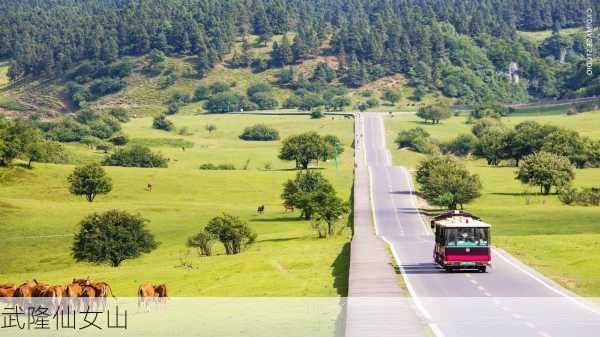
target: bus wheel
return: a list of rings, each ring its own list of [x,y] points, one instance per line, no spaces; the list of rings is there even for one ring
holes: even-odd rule
[[[486,273],[486,266],[483,266],[479,267],[479,272],[484,273]]]

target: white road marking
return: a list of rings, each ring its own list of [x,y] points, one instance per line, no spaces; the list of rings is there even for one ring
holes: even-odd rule
[[[470,278],[472,277],[471,274],[467,274],[469,273],[465,274],[464,273],[465,277]]]
[[[390,193],[390,200],[391,198],[393,209],[394,207],[393,213],[397,224],[398,224],[400,231],[399,235],[404,236],[404,230],[401,222],[398,217],[397,210],[398,209],[394,198],[392,194],[393,190],[391,184],[391,180],[388,169],[385,169],[386,177],[388,181],[387,180],[388,189]]]
[[[484,292],[484,295],[488,297],[489,297],[493,296],[488,292]]]
[[[512,316],[517,319],[521,319],[524,318],[520,315],[516,313],[513,313]]]
[[[540,332],[539,335],[543,337],[552,337],[551,335],[545,332]]]
[[[484,291],[486,289],[482,286],[478,286],[478,288],[480,291]]]
[[[533,324],[529,322],[527,322],[524,324],[533,329],[534,328],[535,328],[537,327]]]
[[[498,299],[494,299],[493,302],[495,304],[500,305],[501,303]]]
[[[504,306],[500,308],[505,311],[510,311],[510,309],[508,307]]]
[[[479,283],[474,279],[469,280],[471,281],[471,283],[475,284],[475,285]]]

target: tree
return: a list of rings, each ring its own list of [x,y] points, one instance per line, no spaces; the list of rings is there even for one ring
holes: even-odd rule
[[[318,203],[324,199],[323,194],[336,194],[332,186],[320,172],[312,171],[301,171],[296,174],[295,180],[288,180],[284,185],[283,191],[281,196],[286,206],[296,208],[301,210],[301,216],[305,219],[312,219],[315,211],[319,207]]]
[[[571,164],[568,158],[563,156],[542,151],[537,153],[531,154],[523,158],[522,163],[517,172],[516,178],[525,184],[535,185],[540,187],[540,192],[546,195],[549,194],[553,186],[559,188],[568,186],[574,177],[574,172]]]
[[[521,159],[530,154],[540,151],[544,144],[544,139],[551,133],[557,129],[557,127],[548,125],[542,125],[534,121],[526,121],[516,125],[514,131],[510,133],[507,138],[509,139],[508,150],[512,158],[515,159],[516,166],[518,166]]]
[[[400,99],[401,97],[400,93],[395,90],[391,89],[386,89],[384,92],[383,96],[382,98],[387,101],[391,103],[393,105],[397,103]]]
[[[93,202],[96,196],[100,194],[108,194],[112,189],[112,181],[110,177],[108,177],[104,169],[98,163],[95,163],[75,168],[73,172],[69,175],[67,180],[70,184],[70,192],[75,195],[85,195],[88,202]]]
[[[302,134],[291,136],[283,140],[279,156],[280,159],[285,160],[294,160],[296,163],[296,168],[300,168],[307,169],[309,164],[313,160],[317,160],[320,158],[323,151],[323,142],[321,137],[315,132],[308,132]]]
[[[313,228],[317,231],[319,238],[323,238],[334,235],[335,231],[335,226],[342,216],[348,212],[348,205],[344,202],[333,192],[318,192],[312,197],[312,202],[315,206],[313,210],[313,214],[315,221],[313,224]]]
[[[542,151],[548,152],[567,157],[577,168],[583,168],[587,160],[586,151],[586,145],[584,139],[582,139],[577,131],[562,129],[557,129],[546,136],[543,140],[543,144],[541,148]]]
[[[500,120],[493,118],[487,117],[476,121],[471,130],[476,137],[480,138],[487,133],[493,131],[499,131],[501,132],[506,130],[506,129]]]
[[[421,162],[417,169],[417,180],[420,185],[420,194],[428,201],[434,204],[446,206],[450,209],[456,209],[458,205],[462,209],[464,204],[480,196],[481,184],[478,176],[470,174],[464,165],[448,156],[435,156]]]
[[[73,256],[77,262],[86,261],[94,263],[101,263],[108,262],[114,267],[118,267],[124,260],[129,259],[136,258],[145,253],[148,253],[157,248],[158,244],[155,240],[153,235],[146,229],[147,220],[138,215],[132,215],[124,211],[115,210],[111,210],[104,213],[93,213],[82,220],[79,225],[80,227],[79,231],[75,236],[72,251]]]
[[[272,47],[271,62],[275,67],[281,67],[293,63],[294,57],[293,53],[286,35],[284,35],[280,43],[274,42]]]
[[[210,113],[225,113],[239,110],[240,104],[244,98],[239,95],[234,93],[228,92],[221,92],[210,97],[206,103],[204,104],[204,108]]]
[[[167,119],[165,115],[161,115],[154,118],[153,121],[152,127],[155,129],[167,131],[172,131],[174,128],[173,122],[168,119]]]
[[[250,245],[255,242],[257,235],[246,223],[237,217],[224,213],[223,216],[213,217],[204,229],[210,236],[220,240],[225,249],[226,254],[229,255],[237,254]]]
[[[430,105],[419,109],[416,115],[426,121],[431,120],[433,124],[438,124],[441,120],[450,118],[451,116],[450,110],[446,105]]]

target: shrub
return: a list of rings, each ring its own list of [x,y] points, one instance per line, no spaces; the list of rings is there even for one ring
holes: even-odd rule
[[[401,96],[397,91],[391,89],[387,89],[384,93],[382,98],[387,101],[391,103],[391,104],[395,104],[396,103],[400,100]]]
[[[209,88],[212,94],[222,93],[230,89],[231,86],[229,84],[222,82],[218,81],[209,85]]]
[[[263,83],[257,83],[248,87],[247,91],[246,91],[248,96],[250,97],[258,93],[262,93],[267,92],[267,93],[272,92],[272,86],[267,83],[261,82]]]
[[[257,92],[250,96],[250,101],[256,104],[260,110],[264,110],[273,109],[277,108],[277,107],[279,103],[278,102],[273,96],[271,92]]]
[[[118,78],[105,77],[104,78],[97,79],[92,82],[89,88],[91,95],[90,99],[93,100],[102,96],[108,95],[120,91],[126,85],[124,81]]]
[[[478,141],[476,137],[470,134],[464,134],[458,136],[454,139],[447,143],[442,146],[444,153],[451,153],[458,156],[464,156],[468,155],[472,153],[476,150]]]
[[[203,85],[200,85],[195,89],[194,94],[194,100],[196,101],[200,101],[206,99],[210,96],[211,91],[207,86]]]
[[[118,134],[109,139],[110,143],[111,143],[116,146],[120,146],[125,145],[127,144],[129,140],[127,136],[124,134]]]
[[[249,246],[255,242],[257,235],[246,223],[237,217],[224,213],[223,216],[216,217],[210,220],[204,230],[209,235],[219,240],[223,245],[227,255],[231,255],[241,253],[243,249]]]
[[[130,119],[128,114],[126,110],[122,108],[114,108],[109,111],[109,115],[110,115],[116,119],[120,122],[125,123],[129,122]]]
[[[577,189],[570,186],[560,188],[558,192],[558,196],[559,200],[565,204],[570,205],[574,203],[578,200],[578,193]]]
[[[249,141],[273,141],[279,139],[279,135],[278,131],[271,127],[267,126],[263,124],[258,124],[245,128],[243,132],[238,138]]]
[[[430,136],[429,133],[422,128],[418,127],[408,130],[404,130],[399,132],[395,140],[395,142],[399,148],[403,148],[408,147],[414,148],[415,140],[422,138],[426,139]]]
[[[375,98],[371,98],[367,100],[366,103],[369,108],[374,108],[379,106],[379,100]]]
[[[210,113],[225,113],[239,110],[241,101],[243,97],[237,94],[228,92],[222,92],[214,95],[210,97],[204,105],[204,108]]]
[[[180,107],[180,103],[176,102],[173,102],[169,104],[166,112],[167,115],[171,115],[175,114],[179,111]]]
[[[323,117],[324,117],[324,115],[320,108],[319,110],[318,108],[311,111],[311,118],[315,119],[319,119]]]
[[[187,246],[197,248],[199,255],[204,256],[212,256],[212,248],[215,238],[209,233],[205,231],[202,231],[187,240]]]
[[[155,129],[167,131],[170,131],[174,129],[174,125],[171,121],[167,119],[165,115],[161,115],[154,118],[152,126]]]
[[[212,163],[207,163],[200,165],[199,169],[200,168],[202,170],[234,170],[236,169],[234,165],[232,164],[220,164],[216,165]]]
[[[135,167],[152,168],[152,167],[165,168],[168,164],[168,160],[158,153],[153,153],[150,148],[138,145],[134,145],[127,148],[119,149],[106,158],[103,162],[104,165],[111,166]]]

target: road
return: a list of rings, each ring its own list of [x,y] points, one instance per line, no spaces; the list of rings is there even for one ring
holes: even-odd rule
[[[383,118],[375,114],[361,117],[358,124],[362,129],[357,140],[358,146],[364,147],[364,157],[370,173],[372,203],[377,235],[389,244],[407,286],[420,313],[437,336],[454,337],[515,337],[526,336],[561,337],[600,336],[600,308],[585,299],[579,298],[518,261],[507,253],[498,249],[493,250],[493,266],[489,273],[460,272],[456,273],[446,273],[434,263],[432,258],[433,238],[431,231],[417,209],[411,178],[407,168],[391,165],[391,156],[385,145]]]

